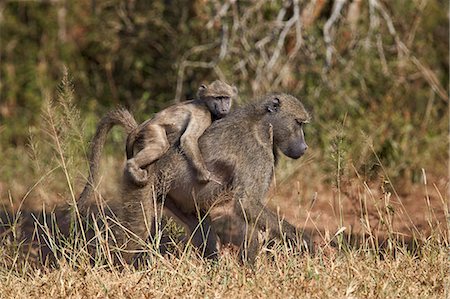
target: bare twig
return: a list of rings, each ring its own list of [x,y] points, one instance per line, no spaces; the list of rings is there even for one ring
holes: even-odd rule
[[[324,39],[327,48],[326,51],[326,62],[328,67],[331,66],[332,55],[334,51],[334,48],[332,44],[333,40],[331,30],[333,26],[338,20],[341,14],[342,9],[347,0],[336,0],[333,5],[332,13],[330,17],[325,24],[323,29]]]
[[[413,63],[422,73],[425,79],[434,91],[438,94],[440,98],[446,102],[449,101],[447,93],[444,88],[440,85],[439,81],[434,73],[417,58],[411,52],[408,48],[401,40],[397,33],[392,20],[385,8],[376,0],[370,0],[370,2],[374,8],[378,10],[385,21],[389,32],[394,39],[396,44],[399,55],[404,55],[410,59]]]
[[[223,4],[221,8],[215,16],[215,17],[210,20],[207,24],[206,27],[207,29],[211,29],[213,27],[214,23],[220,19],[224,16],[225,16],[231,5],[232,5],[237,1],[235,0],[230,0]]]
[[[267,70],[271,70],[277,61],[280,55],[282,47],[284,46],[285,40],[286,37],[289,31],[296,22],[297,20],[297,16],[293,16],[292,18],[287,21],[279,37],[276,48],[275,49],[271,58],[266,66]]]
[[[377,37],[377,47],[381,62],[382,66],[383,73],[386,75],[390,72],[389,71],[386,59],[383,48],[383,44],[381,34],[377,34],[376,39]]]

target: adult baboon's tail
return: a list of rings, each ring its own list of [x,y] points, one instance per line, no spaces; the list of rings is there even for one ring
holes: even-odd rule
[[[127,134],[130,134],[138,125],[132,114],[124,107],[119,107],[109,112],[101,119],[99,124],[98,124],[96,132],[91,142],[89,157],[89,171],[88,180],[78,200],[77,205],[81,212],[86,212],[89,206],[89,200],[92,195],[94,187],[98,182],[98,179],[101,154],[108,134],[114,125],[121,125],[125,130]]]

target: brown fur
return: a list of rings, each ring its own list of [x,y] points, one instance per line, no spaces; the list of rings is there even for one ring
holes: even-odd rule
[[[98,177],[101,154],[107,135],[113,126],[122,125],[128,135],[127,152],[128,163],[132,159],[133,155],[144,160],[146,165],[148,160],[147,153],[154,157],[163,154],[167,149],[167,144],[174,146],[179,143],[185,155],[196,171],[200,181],[208,181],[212,178],[203,161],[196,143],[198,138],[211,123],[213,119],[222,117],[228,113],[231,106],[232,99],[237,96],[237,89],[217,80],[207,86],[203,85],[198,90],[198,100],[189,101],[167,108],[156,115],[153,119],[149,120],[138,126],[134,118],[129,111],[123,108],[119,108],[109,112],[101,119],[95,135],[92,140],[89,159],[89,173],[88,180],[78,200],[77,205],[82,216],[89,217],[90,213],[97,213],[97,208],[91,209],[90,201],[94,188],[98,183]],[[142,210],[146,215],[154,214],[154,210],[148,210],[146,206],[136,205],[131,202],[126,202],[119,208],[114,208],[113,214],[123,223],[130,223],[135,216],[142,220]],[[142,222],[138,227],[133,227],[133,232],[119,232],[118,240],[124,247],[128,247],[129,239],[135,234],[139,236],[148,234],[149,228]],[[165,209],[183,225],[193,226],[197,219],[190,215],[184,215],[176,210],[173,206],[171,210]],[[127,189],[140,188],[127,167],[125,173],[131,186],[125,189],[123,195],[127,196]],[[136,190],[140,197],[152,197],[148,190]],[[202,239],[198,236],[193,239],[193,244],[200,248]],[[215,243],[215,234],[211,234],[212,243]],[[147,178],[139,182],[145,184]],[[130,258],[135,254],[128,254]],[[67,217],[65,222],[69,222]]]
[[[172,148],[164,156],[148,167],[148,171],[166,183],[168,172],[170,176],[168,190],[165,200],[167,210],[176,209],[178,214],[190,218],[190,222],[185,224],[191,233],[199,230],[211,232],[209,235],[199,237],[194,243],[204,244],[204,255],[214,257],[217,253],[215,239],[210,234],[217,234],[223,243],[232,243],[241,247],[241,257],[253,264],[258,250],[257,230],[267,230],[270,237],[297,239],[297,229],[285,220],[279,220],[277,216],[265,207],[263,203],[272,179],[278,150],[292,158],[299,158],[307,148],[304,138],[302,126],[310,117],[297,98],[284,94],[269,94],[244,107],[236,110],[227,117],[212,124],[199,139],[199,146],[208,167],[223,183],[210,182],[206,184],[200,184],[196,178],[195,172],[185,157]],[[123,183],[123,195],[125,222],[138,235],[145,240],[148,233],[143,228],[143,223],[152,223],[154,216],[153,202],[148,198],[155,184],[149,184],[142,188],[137,187],[125,177]],[[201,224],[193,215],[206,215],[206,221]],[[136,249],[138,244],[129,243],[128,249]]]
[[[168,152],[158,160],[148,166],[146,170],[152,174],[153,183],[140,188],[127,176],[123,177],[121,203],[115,213],[127,230],[116,239],[121,240],[120,246],[126,251],[125,257],[128,262],[132,261],[136,251],[148,237],[156,215],[155,204],[164,205],[165,210],[186,228],[192,236],[192,243],[201,249],[204,256],[213,257],[217,255],[216,236],[224,243],[230,243],[240,246],[241,257],[252,263],[256,256],[258,249],[256,230],[268,230],[270,237],[281,238],[285,235],[288,239],[295,240],[297,236],[297,229],[285,220],[279,221],[278,217],[264,206],[263,202],[272,179],[278,149],[287,156],[298,159],[307,148],[303,134],[302,126],[310,117],[297,98],[284,94],[269,94],[242,108],[238,109],[225,118],[215,122],[208,128],[199,140],[199,146],[207,166],[223,183],[210,182],[202,185],[197,179],[196,172],[185,155],[180,154],[176,147],[171,147]],[[99,149],[99,140],[104,141],[103,133],[108,132],[100,125],[93,143],[93,149]],[[125,124],[132,123],[130,114],[122,113],[123,119],[114,121],[128,128]],[[92,173],[98,168],[98,160],[91,163]],[[94,153],[91,157],[98,157],[101,153]],[[92,181],[87,184],[94,185],[96,181]],[[164,192],[154,193],[159,190],[165,190]],[[199,221],[198,216],[202,217],[203,221]]]
[[[198,99],[181,103],[170,107],[158,113],[151,119],[146,121],[137,127],[129,136],[127,142],[127,161],[125,173],[139,186],[145,185],[148,181],[148,175],[145,168],[158,159],[172,146],[178,143],[186,156],[196,171],[198,180],[205,183],[214,179],[205,164],[197,144],[198,138],[202,135],[206,128],[210,126],[213,120],[218,119],[229,113],[232,100],[237,96],[237,91],[235,87],[230,86],[222,81],[216,80],[207,86],[203,85],[198,89]]]

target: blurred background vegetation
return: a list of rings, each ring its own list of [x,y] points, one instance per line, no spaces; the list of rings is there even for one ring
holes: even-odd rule
[[[255,1],[157,0],[151,1],[38,0],[34,1],[0,1],[0,8],[0,180],[4,191],[9,190],[12,182],[23,186],[23,194],[33,183],[32,175],[39,177],[52,172],[51,162],[56,159],[47,148],[55,142],[45,142],[50,122],[56,122],[57,133],[69,143],[79,139],[83,141],[69,147],[68,162],[85,164],[86,145],[103,113],[118,104],[129,106],[139,121],[174,102],[194,96],[200,83],[218,78],[237,85],[240,93],[239,105],[255,96],[271,91],[289,92],[301,99],[312,113],[313,121],[306,130],[311,151],[305,159],[316,164],[325,181],[334,181],[342,175],[352,176],[356,173],[369,180],[388,174],[393,179],[414,183],[420,179],[422,168],[440,177],[447,174],[448,148],[449,35],[448,18],[448,1],[430,0],[321,0]],[[110,148],[114,147],[114,153],[123,155],[123,136],[114,132]],[[84,174],[85,170],[75,167],[74,175]],[[54,116],[51,111],[59,109],[61,114]],[[70,76],[63,79],[66,67]]]

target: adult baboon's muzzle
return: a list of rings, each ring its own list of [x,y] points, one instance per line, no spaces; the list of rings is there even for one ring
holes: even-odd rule
[[[299,142],[289,147],[285,154],[287,156],[294,159],[297,159],[304,155],[304,154],[308,148],[308,145],[304,142]]]

